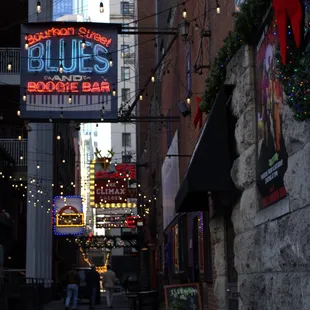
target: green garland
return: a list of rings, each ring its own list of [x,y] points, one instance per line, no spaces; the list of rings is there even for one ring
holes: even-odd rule
[[[282,65],[281,55],[280,54],[279,47],[277,55],[278,61],[277,76],[282,82],[287,99],[287,103],[294,112],[295,119],[301,121],[310,119],[310,55],[309,32],[309,28],[305,27],[306,39],[306,45],[301,53],[295,46],[293,36],[289,36],[288,44],[289,50],[287,54],[287,65]]]
[[[270,8],[271,2],[270,0],[248,0],[243,3],[240,9],[240,13],[237,13],[234,24],[234,32],[229,33],[228,37],[224,41],[224,45],[220,50],[211,67],[210,76],[206,79],[205,86],[205,90],[202,97],[201,107],[202,111],[208,113],[211,109],[217,94],[221,86],[224,82],[226,78],[226,71],[227,65],[242,45],[247,44],[253,44],[253,33],[257,33],[264,17]]]

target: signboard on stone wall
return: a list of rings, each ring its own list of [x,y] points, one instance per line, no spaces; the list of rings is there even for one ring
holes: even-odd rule
[[[278,38],[275,23],[271,16],[262,33],[256,48],[256,91],[257,113],[257,140],[258,145],[257,160],[257,184],[261,197],[261,207],[264,208],[273,204],[286,197],[287,195],[283,179],[287,169],[288,157],[282,128],[283,124],[282,113],[285,102],[285,98],[281,81],[277,77],[276,65],[277,63],[277,50]]]
[[[117,41],[118,25],[108,24],[64,22],[51,22],[47,23],[29,23],[21,26],[21,116],[24,118],[40,120],[60,119],[67,120],[96,120],[105,119],[112,122],[117,120],[117,96],[112,96],[113,89],[117,87]],[[111,57],[113,61],[113,66],[109,66]]]

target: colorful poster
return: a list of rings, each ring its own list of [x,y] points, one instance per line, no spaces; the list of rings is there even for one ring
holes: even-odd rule
[[[287,193],[283,181],[284,175],[287,169],[287,165],[288,157],[282,130],[283,122],[283,107],[285,103],[283,88],[281,81],[277,79],[276,68],[277,64],[278,38],[274,20],[265,27],[256,49],[256,87],[257,117],[257,135],[258,139],[257,166],[257,185],[262,198],[261,207],[264,208],[273,204],[286,197]]]

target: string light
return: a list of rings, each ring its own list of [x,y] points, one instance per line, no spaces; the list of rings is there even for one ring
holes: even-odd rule
[[[100,8],[99,9],[100,13],[104,13],[104,7],[103,2],[100,2]]]
[[[116,90],[117,89],[113,88],[112,95],[115,96],[116,96]]]
[[[152,76],[151,80],[154,84],[155,80],[155,78],[156,77]]]
[[[185,7],[182,14],[182,15],[185,20],[187,17],[187,11]]]
[[[20,116],[21,115],[21,111],[19,110],[17,110],[17,116]]]
[[[24,102],[27,100],[27,94],[25,92],[23,95],[23,98],[22,98]]]
[[[37,5],[36,10],[39,15],[41,12],[41,4],[39,0],[37,3]]]
[[[71,93],[68,98],[69,105],[70,104],[72,103],[72,98]]]
[[[84,49],[86,48],[86,41],[84,37],[82,40],[81,46],[83,50]]]
[[[221,13],[221,9],[218,1],[216,3],[216,10],[217,14],[220,14]]]
[[[10,61],[7,66],[7,70],[10,72],[12,69],[12,64]]]
[[[141,102],[143,100],[143,96],[144,95],[140,94],[139,99]]]
[[[113,65],[113,60],[111,56],[109,62],[110,67],[114,66]]]
[[[56,139],[59,140],[61,139],[61,136],[59,135],[57,135]]]
[[[29,46],[29,42],[27,38],[25,41],[25,45],[24,46],[25,50],[28,50]]]
[[[37,169],[40,169],[40,166],[38,162],[37,165]]]
[[[63,66],[61,62],[59,68],[59,73],[61,73],[62,75],[63,71]]]

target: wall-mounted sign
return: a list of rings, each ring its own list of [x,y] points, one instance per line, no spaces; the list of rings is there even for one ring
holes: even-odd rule
[[[257,97],[256,95],[257,109],[258,154],[257,161],[257,185],[262,198],[262,206],[263,208],[273,204],[286,197],[287,194],[284,183],[284,175],[287,169],[288,161],[288,156],[283,135],[283,117],[282,113],[285,100],[282,83],[277,77],[277,47],[278,39],[274,29],[275,21],[270,18],[268,23],[265,27],[256,48],[256,83]]]
[[[83,209],[82,204],[82,198],[79,196],[58,196],[54,198],[53,205],[53,227],[55,235],[77,235],[83,233],[84,227],[85,226]]]
[[[98,208],[136,208],[137,194],[136,185],[133,184],[136,178],[136,168],[135,164],[118,164],[116,165],[107,160],[95,159],[90,164],[90,206]]]
[[[113,89],[117,87],[117,41],[118,25],[108,24],[61,22],[51,23],[31,23],[22,25],[21,30],[21,117],[33,119],[66,119],[93,120],[103,118],[113,122],[117,119],[117,97],[112,94]],[[112,58],[113,65],[109,66]]]

